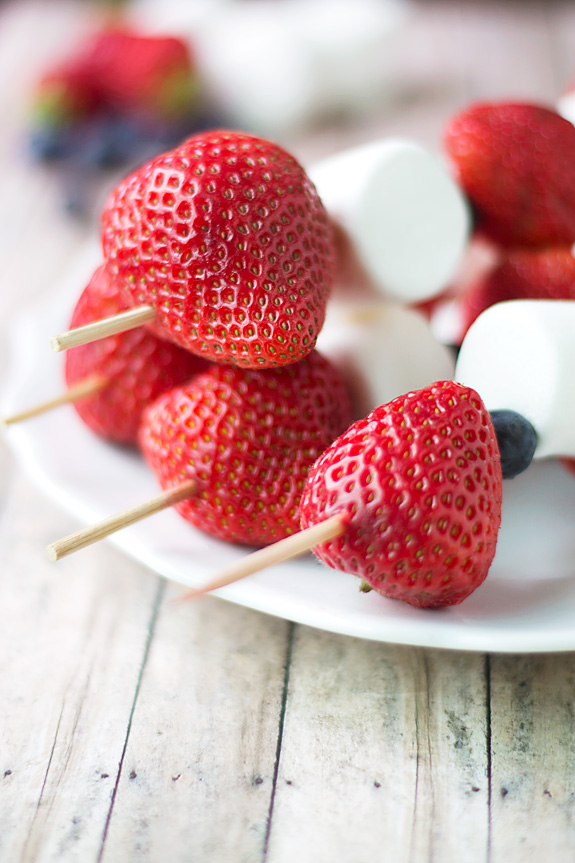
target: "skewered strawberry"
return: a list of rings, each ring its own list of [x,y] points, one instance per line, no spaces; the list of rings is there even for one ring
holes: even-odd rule
[[[143,410],[163,392],[186,381],[207,368],[206,362],[170,342],[159,338],[143,328],[139,328],[76,348],[66,354],[65,373],[67,385],[71,387],[90,377],[97,376],[105,381],[105,385],[94,394],[74,402],[74,407],[84,422],[97,434],[112,441],[135,444]],[[128,306],[104,266],[99,266],[79,299],[72,317],[71,326],[78,327],[125,310]]]
[[[328,448],[312,469],[302,501],[302,524],[304,528],[338,513],[346,517],[345,530],[340,537],[313,549],[328,566],[354,573],[385,596],[400,598],[415,606],[430,607],[458,604],[485,580],[494,553],[501,513],[502,480],[498,446],[491,420],[478,394],[453,382],[442,382],[399,398],[379,408],[353,426]]]
[[[477,227],[493,240],[504,246],[539,246],[569,244],[575,243],[575,163],[572,156],[575,146],[575,129],[572,124],[547,108],[526,104],[502,103],[482,103],[471,106],[453,118],[445,135],[446,148],[456,167],[457,178],[476,211]]]
[[[181,147],[150,162],[117,186],[103,215],[103,244],[108,267],[124,286],[133,308],[142,307],[157,333],[209,359],[256,368],[268,368],[296,362],[312,350],[324,319],[326,302],[332,285],[334,256],[332,232],[319,197],[302,168],[287,152],[264,140],[234,131],[201,134],[185,142]],[[58,350],[63,341],[56,339]]]
[[[172,390],[145,411],[140,434],[141,448],[164,489],[175,486],[194,477],[199,488],[195,496],[176,506],[181,515],[197,526],[223,539],[251,545],[266,545],[299,529],[299,502],[309,468],[332,440],[351,423],[351,414],[348,395],[338,371],[315,350],[298,364],[267,372],[214,366],[185,386]]]
[[[45,412],[59,405],[72,403],[83,421],[97,434],[112,441],[136,445],[141,416],[145,407],[167,389],[180,384],[209,367],[207,362],[141,328],[103,339],[93,344],[77,348],[66,355],[65,373],[68,389],[63,395],[2,420],[6,426]],[[95,318],[119,312],[127,307],[104,266],[99,266],[80,297],[72,317],[72,323],[76,326],[87,324]]]

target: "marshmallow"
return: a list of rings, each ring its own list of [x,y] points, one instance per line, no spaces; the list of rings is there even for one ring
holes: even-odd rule
[[[422,301],[438,293],[447,286],[454,275],[466,245],[471,225],[470,211],[465,198],[438,159],[413,142],[388,138],[342,152],[311,167],[308,171],[330,215],[341,224],[351,240],[360,263],[377,287],[385,294],[406,303]]]
[[[564,118],[575,125],[575,90],[571,89],[562,95],[557,102],[557,112]]]
[[[401,306],[382,302],[353,304],[333,301],[328,306],[326,320],[317,342],[317,349],[336,365],[348,386],[353,401],[354,419],[363,417],[376,407],[411,390],[418,389],[437,380],[449,380],[453,378],[454,362],[451,352],[434,338],[426,321],[421,314]]]
[[[531,422],[538,436],[535,457],[562,456],[575,456],[575,301],[514,300],[496,304],[485,311],[478,317],[465,336],[456,365],[455,379],[477,390],[489,410],[508,409],[518,412]]]

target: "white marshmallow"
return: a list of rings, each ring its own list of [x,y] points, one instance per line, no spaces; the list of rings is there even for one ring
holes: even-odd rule
[[[418,389],[437,380],[451,380],[454,372],[454,360],[450,351],[434,338],[424,317],[419,313],[401,306],[382,302],[370,303],[342,303],[333,300],[328,306],[326,321],[317,342],[317,349],[337,366],[347,384],[352,396],[355,420],[363,417],[376,407],[411,390]]]
[[[493,305],[481,314],[467,332],[456,365],[456,380],[477,390],[489,410],[508,409],[518,412],[531,422],[539,436],[535,457],[562,456],[575,456],[575,301],[514,300]]]
[[[571,90],[560,97],[557,103],[557,112],[568,121],[575,125],[575,91]]]
[[[308,171],[330,215],[341,224],[351,240],[360,262],[375,284],[384,294],[407,303],[421,301],[438,293],[447,286],[454,275],[466,245],[471,224],[469,207],[463,195],[439,160],[415,143],[397,139],[378,141],[342,152],[311,167]]]

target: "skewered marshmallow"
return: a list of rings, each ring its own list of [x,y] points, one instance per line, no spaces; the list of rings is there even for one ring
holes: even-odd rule
[[[438,160],[417,144],[399,139],[389,139],[375,142],[345,151],[312,166],[308,171],[330,215],[341,225],[351,241],[360,263],[375,285],[386,295],[406,303],[422,301],[438,293],[447,286],[454,274],[467,242],[471,222],[469,208],[463,195]]]
[[[477,390],[490,411],[508,409],[518,412],[531,422],[538,436],[535,458],[554,456],[575,456],[575,301],[516,300],[495,304],[480,315],[465,336],[456,366],[456,380]]]

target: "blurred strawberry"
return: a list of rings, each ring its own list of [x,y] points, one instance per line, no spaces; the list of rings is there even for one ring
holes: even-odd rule
[[[464,334],[473,322],[484,310],[498,302],[516,299],[575,300],[575,260],[569,247],[553,247],[542,249],[515,249],[493,270],[468,288],[461,298],[462,325]]]
[[[159,118],[175,118],[189,113],[194,108],[198,93],[198,79],[188,47],[179,38],[163,36],[145,36],[125,29],[103,31],[94,41],[90,61],[103,98],[116,109]]]
[[[547,108],[526,104],[504,103],[484,103],[471,106],[453,118],[446,131],[445,146],[455,165],[458,180],[475,209],[478,228],[494,241],[504,246],[538,246],[572,244],[575,239],[575,129],[572,124]]]

